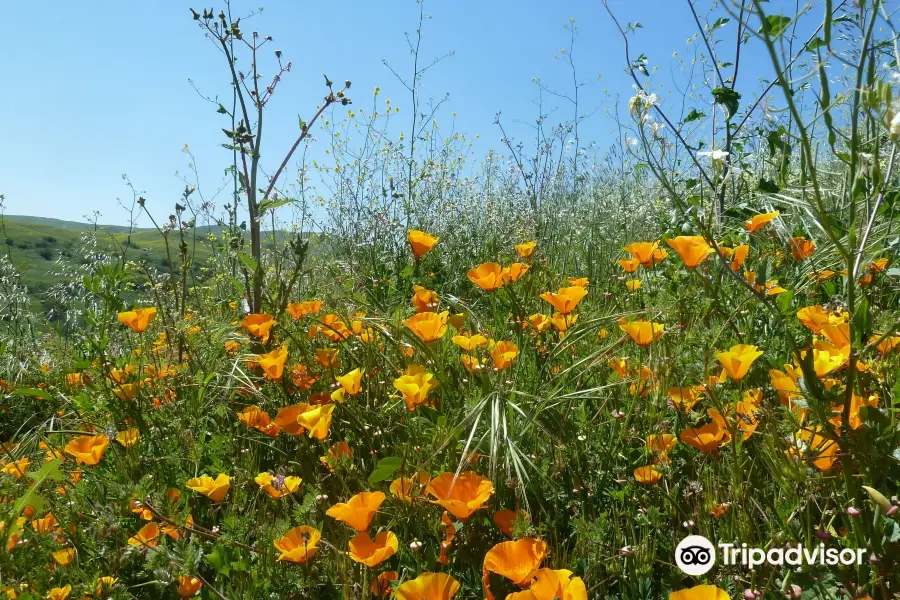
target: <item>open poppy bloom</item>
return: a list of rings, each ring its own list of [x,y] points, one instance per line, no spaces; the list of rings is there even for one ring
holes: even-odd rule
[[[548,302],[560,313],[566,315],[570,314],[576,307],[584,297],[588,296],[588,292],[584,287],[576,286],[561,288],[556,292],[547,292],[540,295],[540,298]]]
[[[780,215],[780,211],[775,211],[754,215],[752,218],[745,221],[745,226],[749,233],[755,232],[763,228],[768,223],[775,219]]]
[[[496,290],[503,286],[505,282],[504,271],[498,263],[484,263],[466,272],[468,277],[475,285],[487,292],[491,292]]]
[[[158,539],[161,534],[159,526],[154,522],[150,522],[141,528],[136,535],[128,539],[128,546],[138,546],[144,548],[151,547],[155,547],[159,544]]]
[[[864,397],[853,393],[851,399],[850,413],[848,422],[850,429],[856,430],[864,424],[860,415],[860,410],[864,407],[876,407],[879,402],[879,396],[877,393]],[[829,419],[829,423],[835,427],[836,431],[840,431],[843,413],[843,405],[839,404],[834,406],[832,410],[836,413],[834,417]]]
[[[16,461],[10,462],[1,467],[0,468],[0,473],[11,476],[17,479],[22,479],[22,478],[28,470],[30,463],[30,459],[26,457]]]
[[[438,573],[426,572],[413,579],[403,583],[394,591],[398,600],[449,600],[458,592],[460,585],[458,581],[450,575],[445,573]]]
[[[299,436],[303,434],[304,430],[304,426],[298,422],[299,416],[311,409],[308,403],[301,403],[280,408],[273,422],[273,423],[279,430],[291,435]]]
[[[385,499],[385,494],[381,492],[362,492],[350,498],[347,503],[336,503],[326,511],[326,515],[343,522],[358,531],[365,531],[369,526],[378,508]]]
[[[361,390],[361,380],[365,372],[362,368],[357,368],[341,376],[335,377],[336,381],[340,384],[346,393],[352,396],[359,394]]]
[[[683,387],[673,387],[668,389],[668,398],[676,408],[685,411],[690,411],[694,405],[701,400],[705,387],[698,385]]]
[[[74,558],[76,552],[74,548],[66,548],[52,553],[53,558],[56,563],[63,567],[67,566],[71,563]]]
[[[641,280],[635,279],[625,281],[626,288],[630,291],[634,291],[639,290],[642,284]]]
[[[321,533],[316,529],[306,525],[296,527],[290,530],[282,537],[274,541],[274,547],[281,553],[277,559],[279,561],[285,561],[300,564],[304,564],[309,560],[315,556],[318,550],[318,544],[321,539]]]
[[[531,326],[535,333],[540,334],[550,328],[551,324],[551,319],[545,315],[538,312],[527,317],[527,323]]]
[[[687,428],[682,430],[679,436],[681,441],[705,453],[715,453],[724,437],[727,432],[716,421],[712,421],[698,428]]]
[[[508,368],[513,363],[520,352],[518,348],[513,342],[507,341],[502,341],[495,344],[491,351],[491,356],[495,367],[498,371]]]
[[[420,230],[409,230],[407,237],[408,242],[416,259],[420,258],[429,252],[438,242],[439,238],[430,235]]]
[[[508,595],[506,600],[553,600],[558,598],[564,600],[587,600],[587,591],[583,580],[579,577],[572,577],[572,572],[565,569],[557,569],[541,568],[536,572],[535,577],[528,590]]]
[[[268,472],[263,472],[256,476],[255,481],[259,487],[273,499],[278,499],[286,495],[292,494],[298,490],[302,481],[301,477],[291,476],[274,476]]]
[[[677,443],[677,439],[674,435],[666,433],[667,434],[654,434],[647,437],[647,447],[657,458],[660,463],[664,463],[668,462],[668,454],[674,447]]]
[[[286,344],[265,354],[258,355],[256,362],[263,371],[268,379],[275,381],[280,380],[283,374],[284,366],[288,356],[288,349]]]
[[[463,334],[454,336],[451,341],[462,349],[470,352],[474,350],[479,346],[488,344],[488,340],[485,336],[478,334]]]
[[[726,591],[719,588],[713,585],[699,585],[691,588],[671,592],[669,596],[669,600],[731,600]]]
[[[135,309],[118,313],[118,320],[129,328],[138,333],[144,332],[147,328],[158,310],[154,307]]]
[[[67,586],[61,587],[52,588],[48,593],[47,600],[67,600],[70,594],[72,589],[71,585],[65,585]],[[6,595],[9,597],[13,598],[16,596],[12,596]]]
[[[731,255],[730,268],[735,271],[741,270],[748,256],[750,248],[749,245],[740,245],[735,247]]]
[[[214,479],[206,475],[191,479],[186,483],[186,487],[207,497],[212,501],[218,503],[222,501],[230,488],[230,477],[225,474],[220,474]]]
[[[667,252],[663,249],[659,247],[659,242],[641,242],[633,243],[623,248],[645,268],[650,269],[667,257]]]
[[[473,471],[461,472],[454,482],[454,473],[446,472],[431,480],[426,488],[426,492],[435,498],[431,502],[439,505],[452,514],[459,520],[466,520],[476,511],[481,509],[494,492],[494,487],[490,480]]]
[[[531,257],[536,246],[536,242],[530,241],[515,246],[515,250],[519,256],[526,259]]]
[[[49,533],[55,530],[59,524],[55,517],[52,513],[47,513],[44,517],[32,521],[31,524],[36,533]]]
[[[297,422],[309,431],[309,437],[323,440],[327,437],[332,419],[332,415],[335,407],[333,403],[312,407],[307,411],[300,414],[297,418]]]
[[[399,574],[395,571],[384,571],[375,578],[370,586],[370,591],[374,596],[387,598],[393,595],[393,588],[391,582],[399,580]]]
[[[430,343],[441,339],[447,331],[447,319],[449,314],[448,310],[440,313],[427,312],[417,314],[403,321],[404,325],[416,334],[419,339],[426,343]]]
[[[268,340],[270,331],[275,323],[274,316],[267,314],[247,314],[241,321],[242,327],[251,335],[259,339],[265,344]]]
[[[398,540],[395,534],[389,531],[378,532],[374,540],[363,530],[349,541],[349,555],[352,560],[372,568],[376,567],[396,553],[398,548]]]
[[[306,316],[315,315],[320,311],[323,305],[323,301],[314,300],[312,301],[308,301],[296,303],[291,303],[287,305],[286,310],[295,321]]]
[[[265,432],[271,428],[271,418],[268,413],[264,411],[258,406],[248,406],[237,413],[238,420],[249,428],[254,428],[259,430]]]
[[[116,436],[116,441],[126,448],[130,448],[134,446],[140,438],[140,434],[138,430],[134,428],[130,428],[120,432]]]
[[[394,380],[393,385],[402,395],[407,408],[410,412],[414,411],[419,405],[429,405],[428,396],[430,392],[438,387],[438,382],[433,374],[425,372],[424,367],[417,365],[411,365],[407,370],[405,374]]]
[[[479,361],[477,357],[467,354],[463,354],[460,356],[460,360],[468,372],[472,373],[476,373],[480,372],[485,366]]]
[[[492,520],[499,530],[509,537],[513,537],[513,525],[515,521],[530,521],[530,515],[525,511],[520,509],[516,511],[510,510],[501,510],[494,513]]]
[[[647,346],[662,335],[665,328],[665,324],[641,320],[635,321],[628,321],[623,318],[618,323],[621,330],[629,335],[634,342],[640,346]]]
[[[86,435],[80,436],[68,442],[64,448],[65,452],[75,458],[77,463],[92,466],[97,465],[101,460],[109,444],[109,438],[104,434],[90,436]]]
[[[458,331],[462,329],[465,323],[466,317],[465,313],[458,313],[449,316],[449,321],[452,326]]]
[[[662,478],[662,473],[657,470],[652,466],[647,466],[637,467],[634,471],[634,476],[637,482],[647,485],[655,485]]]
[[[641,264],[639,260],[635,258],[631,258],[629,259],[621,259],[617,261],[621,268],[627,273],[631,273],[635,272],[638,267]]]
[[[708,257],[708,255],[714,252],[713,248],[708,245],[705,239],[701,236],[679,236],[666,240],[667,244],[674,249],[679,255],[688,269],[694,269]]]
[[[412,298],[412,303],[416,313],[427,312],[436,312],[439,305],[439,299],[436,292],[425,288],[419,285],[414,285],[414,294]]]
[[[528,264],[520,263],[514,263],[507,267],[503,268],[502,273],[503,283],[516,283],[530,268]]]
[[[405,502],[412,504],[415,499],[423,496],[425,487],[430,480],[430,475],[426,472],[418,472],[409,477],[403,477],[396,479],[390,484],[389,489],[393,496],[398,498]]]
[[[763,354],[756,346],[744,344],[739,344],[734,346],[727,351],[717,353],[717,357],[728,376],[735,380],[740,380],[746,375],[750,367],[755,360]]]
[[[177,581],[178,585],[177,592],[181,598],[190,598],[196,595],[203,586],[202,582],[198,578],[189,576],[178,576]]]
[[[547,545],[544,541],[532,538],[523,538],[515,541],[502,542],[494,546],[485,556],[483,566],[486,594],[488,593],[487,574],[493,572],[510,580],[521,587],[527,585],[534,577],[547,551]]]
[[[815,245],[814,242],[803,237],[797,236],[799,237],[793,237],[790,242],[790,249],[795,260],[801,261],[812,255],[815,249]]]

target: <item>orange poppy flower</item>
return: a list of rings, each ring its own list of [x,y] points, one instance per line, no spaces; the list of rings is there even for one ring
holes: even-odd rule
[[[538,312],[527,317],[527,322],[534,330],[538,334],[542,333],[551,327],[551,319],[545,315]]]
[[[407,238],[409,244],[416,259],[420,258],[429,252],[438,242],[439,238],[430,235],[420,230],[409,230]]]
[[[510,537],[513,537],[513,525],[517,520],[522,521],[530,521],[530,515],[525,511],[520,509],[516,511],[510,510],[501,510],[494,513],[492,520],[501,532]]]
[[[340,361],[336,358],[340,351],[338,349],[330,348],[320,348],[316,350],[316,363],[322,367],[328,369],[336,369],[340,367]]]
[[[658,457],[659,462],[663,463],[668,462],[668,454],[674,447],[677,443],[676,437],[671,434],[653,434],[647,437],[647,448]]]
[[[679,255],[688,269],[694,269],[707,258],[709,254],[714,252],[713,248],[708,245],[705,239],[701,236],[679,236],[666,240],[667,244],[674,249]]]
[[[145,332],[157,311],[156,307],[149,307],[147,308],[139,308],[118,313],[118,320],[129,328],[138,333]]]
[[[66,453],[76,458],[77,463],[92,466],[97,465],[101,460],[109,444],[109,438],[104,434],[100,434],[93,436],[80,436],[68,442],[64,448]]]
[[[332,415],[335,407],[334,403],[333,404],[320,405],[300,414],[297,418],[297,422],[309,431],[309,437],[323,440],[327,437],[332,419]]]
[[[793,237],[790,242],[790,246],[792,254],[795,260],[801,261],[811,256],[815,249],[815,246],[814,242],[803,237]]]
[[[417,365],[411,365],[407,370],[405,374],[394,380],[393,385],[403,396],[407,409],[411,412],[415,410],[419,405],[428,405],[428,396],[430,392],[438,387],[438,382],[433,374],[425,372],[425,368]]]
[[[302,481],[301,477],[291,476],[274,476],[268,472],[258,473],[254,480],[261,489],[274,499],[278,499],[286,495],[292,494],[298,490]]]
[[[558,598],[564,600],[587,600],[587,591],[583,580],[579,577],[572,577],[572,572],[565,569],[556,570],[547,568],[542,568],[537,571],[534,579],[531,583],[528,591],[508,595],[506,600],[542,600]],[[530,592],[531,596],[520,596]]]
[[[103,576],[98,578],[95,595],[100,596],[106,595],[112,592],[119,580],[115,577],[109,576]]]
[[[454,473],[446,472],[431,480],[426,488],[427,492],[436,499],[430,502],[440,505],[460,520],[466,520],[476,511],[481,509],[494,492],[494,487],[490,480],[473,471],[459,473],[459,477],[454,480]]]
[[[409,477],[403,477],[396,479],[390,484],[389,489],[393,496],[398,498],[405,502],[412,504],[415,499],[423,496],[425,488],[430,480],[430,475],[426,472],[418,472]]]
[[[241,325],[248,333],[257,338],[261,339],[263,343],[268,342],[270,331],[275,323],[274,316],[267,314],[247,314],[241,321]]]
[[[742,269],[749,253],[750,247],[747,245],[740,245],[735,247],[732,255],[732,259],[730,264],[730,268],[735,271]]]
[[[326,511],[326,515],[343,522],[358,531],[365,531],[369,526],[378,508],[385,499],[385,494],[381,492],[362,492],[350,498],[347,503],[336,503]]]
[[[64,567],[69,565],[73,560],[76,552],[74,548],[66,548],[52,553],[53,558],[56,563]]]
[[[514,283],[527,273],[530,268],[528,264],[520,263],[512,263],[509,267],[505,267],[502,271],[502,278],[504,283]]]
[[[273,424],[280,430],[291,435],[299,436],[303,434],[304,430],[304,426],[298,422],[299,416],[310,409],[309,403],[301,403],[280,408],[273,422]]]
[[[643,466],[635,469],[634,474],[636,481],[639,483],[647,485],[655,485],[662,478],[662,473],[657,470],[652,466]]]
[[[470,352],[474,350],[479,346],[488,344],[488,340],[485,336],[478,334],[467,334],[458,335],[451,338],[452,343],[458,346],[462,349]]]
[[[716,421],[712,421],[698,428],[687,428],[681,431],[679,437],[681,441],[705,453],[715,453],[726,433]]]
[[[726,591],[719,588],[713,585],[699,585],[691,588],[671,592],[669,596],[669,600],[731,600]]]
[[[136,535],[128,539],[128,546],[138,546],[142,548],[156,547],[159,543],[158,539],[161,534],[158,524],[154,522],[150,522],[141,528]]]
[[[470,270],[467,273],[468,278],[476,285],[487,292],[491,292],[503,286],[505,281],[503,269],[498,263],[484,263]]]
[[[30,463],[30,459],[26,457],[16,461],[14,461],[7,464],[0,468],[0,473],[2,473],[13,477],[20,480],[28,470]]]
[[[231,486],[231,478],[225,474],[219,474],[215,480],[206,475],[190,479],[186,484],[186,487],[207,497],[215,503],[221,502],[224,498]]]
[[[735,380],[740,380],[746,375],[750,367],[755,360],[763,354],[756,346],[744,344],[739,344],[734,346],[727,351],[717,353],[717,357],[728,376]]]
[[[283,374],[284,366],[288,356],[288,349],[286,344],[265,354],[257,355],[257,363],[263,371],[268,379],[275,381],[280,380]]]
[[[495,344],[491,351],[491,356],[496,370],[502,370],[508,368],[513,363],[520,352],[518,348],[513,342],[507,341],[502,341]]]
[[[684,387],[673,387],[668,389],[668,398],[676,408],[686,411],[690,411],[695,404],[699,402],[705,389],[704,386],[696,385]]]
[[[526,259],[531,257],[536,246],[536,242],[530,241],[515,246],[515,249],[519,256]]]
[[[395,571],[384,571],[375,578],[370,586],[370,591],[374,596],[387,598],[393,595],[393,587],[390,583],[399,579],[399,574]]]
[[[494,546],[485,556],[483,566],[485,585],[487,589],[487,572],[493,572],[506,578],[518,585],[523,586],[532,580],[547,552],[547,545],[544,541],[532,538],[523,538],[515,541],[502,542]]]
[[[629,259],[621,259],[616,262],[622,267],[622,269],[627,273],[631,273],[635,272],[637,268],[641,263],[638,259],[634,258]]]
[[[395,534],[389,531],[378,532],[374,540],[363,530],[349,541],[349,555],[352,560],[372,568],[376,567],[396,553],[398,548],[398,540]]]
[[[412,303],[416,313],[427,312],[436,312],[439,305],[439,298],[436,292],[425,288],[419,285],[414,285],[414,293],[412,299]]]
[[[47,513],[44,517],[32,521],[31,524],[33,529],[38,533],[49,533],[55,530],[59,524],[55,517],[52,513]]]
[[[285,561],[300,564],[304,564],[316,555],[318,550],[318,544],[321,539],[321,533],[316,529],[305,525],[296,527],[290,530],[282,537],[274,541],[274,547],[281,553],[277,559],[279,561]]]
[[[622,318],[618,323],[621,330],[629,335],[634,342],[640,346],[647,346],[664,334],[665,324],[641,320],[635,321],[628,321]]]
[[[477,357],[468,354],[464,354],[460,356],[460,360],[468,372],[472,373],[475,372],[480,372],[484,367],[478,359]]]
[[[72,590],[72,586],[67,584],[66,586],[62,587],[56,587],[51,589],[48,593],[47,600],[67,600]],[[8,594],[7,597],[11,597]],[[16,596],[12,596],[13,598]]]
[[[745,221],[745,226],[748,232],[752,233],[762,229],[765,225],[779,216],[781,212],[775,211],[772,212],[754,215],[752,218]]]
[[[116,436],[116,440],[126,448],[132,447],[136,444],[140,437],[140,434],[138,430],[134,428],[130,428],[120,432]]]
[[[353,453],[346,441],[342,441],[329,448],[326,456],[322,456],[319,460],[324,464],[329,471],[334,472],[335,468],[340,462],[352,460]]]
[[[559,289],[557,292],[547,292],[540,295],[540,298],[548,302],[561,314],[566,315],[570,314],[584,297],[588,295],[588,291],[584,288],[579,286],[572,286]]]
[[[308,316],[318,314],[323,305],[322,301],[314,300],[312,301],[308,301],[296,303],[291,303],[287,305],[286,310],[291,316],[295,320]]]
[[[430,343],[438,340],[442,338],[446,332],[447,328],[447,319],[449,312],[445,311],[440,313],[419,313],[402,322],[403,324],[419,337],[424,343]]]
[[[462,329],[465,323],[466,315],[463,313],[458,313],[449,316],[449,321],[452,326],[458,331]]]
[[[361,381],[365,372],[362,368],[357,368],[341,376],[335,376],[336,381],[341,385],[343,390],[348,394],[352,396],[359,394],[361,390]]]
[[[629,280],[625,281],[626,288],[630,291],[635,291],[639,289],[642,285],[641,280],[635,279],[633,280]]]
[[[198,578],[189,576],[178,576],[177,581],[178,585],[177,592],[181,598],[189,598],[195,596],[203,586],[202,582]]]
[[[458,581],[450,575],[445,573],[424,572],[415,579],[404,582],[395,590],[396,598],[400,600],[449,600],[458,592],[460,585]]]

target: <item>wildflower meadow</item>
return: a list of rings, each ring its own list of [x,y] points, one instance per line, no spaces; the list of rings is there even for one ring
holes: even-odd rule
[[[243,18],[237,5],[183,11],[210,48],[198,64],[221,75],[227,94],[185,110],[218,113],[226,186],[216,199],[188,172],[182,197],[172,202],[134,192],[129,227],[115,234],[86,228],[73,255],[54,258],[55,279],[37,295],[17,263],[12,219],[3,223],[8,248],[0,254],[0,597],[12,599],[239,599],[560,600],[669,598],[673,600],[900,598],[900,432],[896,402],[900,388],[900,182],[895,162],[900,136],[900,63],[895,4],[884,0],[818,0],[805,5],[751,0],[665,2],[695,18],[680,89],[666,94],[654,61],[639,50],[647,31],[612,0],[599,13],[619,36],[605,68],[624,71],[634,86],[609,91],[608,109],[594,114],[578,104],[579,79],[561,96],[567,112],[540,114],[528,138],[517,138],[498,114],[495,150],[474,157],[466,133],[445,128],[440,105],[423,98],[419,82],[438,61],[418,53],[428,34],[428,3],[409,1],[401,18],[412,19],[407,97],[387,100],[381,92],[324,77],[320,103],[301,109],[300,123],[265,120],[293,66],[263,31],[277,9]],[[715,546],[716,564],[698,576],[684,571],[679,541],[701,535]],[[611,145],[593,144],[583,132],[589,119],[604,120],[619,133]],[[762,83],[743,87],[740,68],[751,51],[768,66]],[[719,553],[722,543],[766,554],[752,566]],[[289,129],[297,142],[287,149],[266,146],[269,128]],[[795,565],[777,559],[800,547],[823,554]],[[569,56],[580,35],[575,19],[565,24]],[[852,552],[852,564],[826,560],[828,550]]]

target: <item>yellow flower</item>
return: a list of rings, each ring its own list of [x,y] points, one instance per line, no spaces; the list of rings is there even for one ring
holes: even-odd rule
[[[618,323],[621,330],[629,335],[634,342],[640,346],[647,346],[662,335],[665,328],[665,324],[640,320],[638,321],[628,321],[622,318]]]
[[[16,461],[10,462],[2,467],[0,470],[1,473],[11,476],[17,479],[22,479],[25,474],[28,470],[30,463],[30,459],[26,457]]]
[[[385,493],[377,492],[362,492],[351,497],[347,503],[336,503],[326,511],[326,515],[343,522],[359,532],[366,531],[379,507],[385,499]]]
[[[439,305],[439,299],[436,292],[425,288],[422,286],[414,285],[414,294],[412,300],[413,307],[415,308],[416,313],[427,312],[436,312]]]
[[[624,248],[640,265],[648,269],[653,267],[667,256],[667,252],[659,247],[659,241],[653,242],[638,242],[630,244]],[[629,272],[626,266],[619,260],[619,264]]]
[[[448,310],[440,313],[420,313],[413,316],[403,322],[405,326],[415,333],[423,342],[430,343],[442,338],[446,332],[447,326]]]
[[[437,243],[440,239],[419,230],[409,230],[407,238],[409,244],[416,259],[420,258],[429,252]]]
[[[73,456],[79,464],[84,464],[89,466],[93,466],[98,464],[102,458],[109,444],[109,438],[103,434],[92,436],[80,436],[68,442],[64,448],[66,453]]]
[[[505,267],[502,271],[502,279],[504,283],[512,283],[516,282],[527,273],[530,267],[526,264],[522,263],[512,263],[509,267]]]
[[[519,256],[526,259],[531,257],[536,246],[536,242],[530,241],[515,246],[515,249]]]
[[[267,314],[248,314],[242,319],[241,324],[246,331],[255,337],[261,339],[263,343],[267,342],[269,338],[270,330],[275,323],[274,316]]]
[[[275,381],[280,380],[283,374],[284,365],[287,359],[288,353],[287,345],[286,344],[268,353],[258,355],[257,360],[258,365],[263,371],[268,379]]]
[[[177,580],[178,585],[177,592],[181,598],[189,598],[195,596],[203,586],[202,582],[198,578],[189,576],[179,576]]]
[[[488,344],[487,338],[479,334],[463,334],[455,336],[451,339],[452,343],[467,351],[473,351],[479,346]]]
[[[309,408],[311,409],[298,415],[297,420],[302,426],[309,430],[309,436],[323,441],[327,436],[329,431],[335,404],[328,404]]]
[[[548,545],[544,541],[532,538],[524,538],[514,541],[502,542],[494,546],[485,556],[483,566],[485,586],[487,589],[487,572],[494,572],[521,586],[531,581],[540,566],[541,562],[546,555]]]
[[[415,579],[407,581],[398,586],[395,592],[398,600],[449,600],[458,592],[460,585],[458,581],[450,575],[445,573],[435,573],[427,572],[421,574]]]
[[[481,509],[494,492],[494,488],[490,480],[481,476],[473,471],[461,472],[457,478],[454,473],[446,472],[431,480],[426,488],[427,492],[436,499],[430,502],[439,505],[454,515],[457,519],[466,520],[476,511]]]
[[[560,313],[564,315],[570,314],[576,307],[584,297],[588,295],[588,291],[584,288],[579,286],[572,286],[559,289],[557,292],[547,292],[540,295],[542,299],[548,302]]]
[[[126,448],[130,448],[136,444],[140,437],[139,431],[135,428],[131,428],[120,432],[116,435],[116,440]]]
[[[400,377],[394,380],[393,385],[403,396],[407,409],[412,412],[420,405],[428,405],[428,394],[434,389],[438,387],[438,383],[433,374],[425,372],[424,367],[413,365],[408,368],[406,373]]]
[[[396,553],[398,548],[398,540],[395,534],[389,531],[378,532],[374,540],[364,531],[362,531],[349,541],[349,555],[352,560],[372,568],[376,567]]]
[[[411,477],[402,477],[395,480],[390,484],[389,489],[392,495],[400,499],[405,502],[412,504],[414,499],[423,496],[425,487],[429,482],[431,478],[427,472],[417,472]]]
[[[801,261],[811,256],[815,249],[815,245],[814,242],[803,237],[793,237],[790,242],[790,249],[795,260]]]
[[[318,550],[318,544],[321,539],[321,533],[317,529],[307,526],[299,526],[290,530],[282,537],[274,541],[274,547],[281,553],[277,559],[279,561],[286,561],[298,564],[304,564],[313,557],[315,556]]]
[[[286,495],[292,494],[298,490],[302,481],[301,477],[291,476],[282,476],[274,477],[270,472],[265,472],[257,475],[254,480],[261,489],[274,499],[278,499]]]
[[[507,368],[513,363],[520,352],[518,348],[514,343],[507,341],[501,341],[494,345],[491,351],[491,355],[494,365],[497,370],[502,370]]]
[[[470,270],[467,273],[468,278],[476,285],[485,291],[490,292],[494,291],[503,286],[505,281],[503,269],[498,263],[484,263]]]
[[[49,592],[47,598],[49,600],[67,600],[70,594],[72,589],[71,585],[65,585],[67,586],[52,588]]]
[[[762,229],[765,225],[779,216],[781,212],[776,211],[767,213],[758,214],[745,221],[745,226],[748,232],[752,233]]]
[[[203,476],[191,479],[186,483],[186,487],[203,495],[208,497],[211,501],[218,503],[222,501],[230,488],[231,484],[231,478],[225,474],[219,474],[215,480],[208,476]]]
[[[130,328],[137,333],[141,333],[145,331],[158,310],[154,307],[140,308],[118,313],[118,320],[123,324]]]
[[[688,269],[694,269],[707,258],[709,254],[714,252],[713,248],[709,246],[702,236],[680,236],[666,240],[669,246],[676,250],[679,255]]]
[[[643,466],[635,469],[634,472],[635,479],[640,483],[647,485],[654,485],[662,478],[662,473],[651,466]]]
[[[699,585],[692,588],[675,591],[671,592],[669,596],[669,600],[730,600],[729,595],[723,590],[713,585]]]
[[[137,546],[143,548],[149,548],[156,547],[159,543],[158,539],[161,534],[158,524],[154,522],[150,522],[143,526],[136,535],[128,539],[128,546]]]
[[[763,354],[756,346],[744,344],[739,344],[734,346],[727,351],[717,353],[717,358],[722,364],[724,369],[728,376],[735,380],[740,380],[746,375],[750,367],[755,360]]]
[[[550,328],[551,324],[551,320],[547,315],[536,313],[527,317],[527,322],[529,323],[536,333],[540,334]]]
[[[341,376],[337,376],[335,379],[342,387],[346,393],[352,396],[359,394],[361,390],[361,380],[365,372],[362,368],[357,368]]]
[[[642,283],[639,279],[634,279],[632,280],[627,280],[625,283],[626,288],[632,291],[636,291],[641,287]]]
[[[53,558],[56,563],[63,567],[67,566],[71,563],[74,558],[76,552],[74,548],[66,548],[52,553]]]

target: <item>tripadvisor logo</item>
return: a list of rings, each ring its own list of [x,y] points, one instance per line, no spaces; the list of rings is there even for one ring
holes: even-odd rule
[[[812,565],[832,566],[841,565],[859,565],[863,563],[864,549],[838,548],[826,548],[823,543],[811,548],[800,545],[790,548],[777,547],[766,550],[762,548],[750,547],[746,544],[719,543],[718,548],[721,554],[721,560],[724,565],[741,565],[751,569],[764,564],[776,566],[787,565],[791,566]],[[695,576],[706,574],[716,563],[716,547],[704,536],[692,535],[683,539],[676,548],[675,561],[680,570],[686,574]]]

